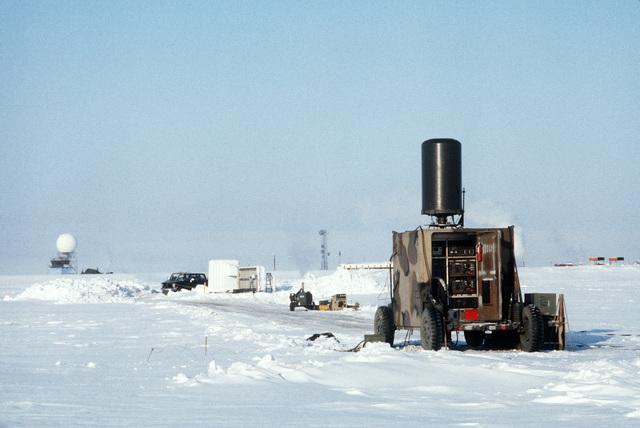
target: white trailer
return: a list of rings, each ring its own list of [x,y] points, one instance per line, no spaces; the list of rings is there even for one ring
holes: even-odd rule
[[[235,260],[209,260],[208,279],[208,292],[231,292],[239,288],[239,261]]]

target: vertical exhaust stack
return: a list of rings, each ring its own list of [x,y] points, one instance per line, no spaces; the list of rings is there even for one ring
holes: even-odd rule
[[[461,185],[461,143],[454,139],[431,139],[422,143],[422,214],[436,218],[432,226],[440,227],[463,226],[464,211],[463,200],[463,191]],[[457,223],[454,218],[455,214],[460,216]],[[447,220],[451,216],[451,223]]]

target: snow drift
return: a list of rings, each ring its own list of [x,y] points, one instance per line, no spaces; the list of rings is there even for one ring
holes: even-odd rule
[[[388,290],[389,278],[389,274],[388,270],[349,270],[340,269],[328,275],[318,276],[312,273],[308,273],[300,280],[304,285],[306,290],[319,294],[329,296],[334,294],[343,293],[358,295],[369,294],[377,294]],[[294,291],[298,290],[294,287]]]
[[[151,293],[150,286],[132,279],[121,279],[109,276],[93,277],[75,276],[73,277],[58,278],[43,282],[33,284],[15,297],[4,296],[4,301],[17,300],[41,300],[64,304],[105,303],[131,303],[138,295]]]

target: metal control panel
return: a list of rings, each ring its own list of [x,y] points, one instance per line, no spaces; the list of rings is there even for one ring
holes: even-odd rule
[[[455,244],[448,247],[448,256],[453,257],[473,257],[475,254],[475,248],[474,244],[469,245],[469,244]]]
[[[432,241],[432,254],[434,271],[434,275],[443,277],[446,281],[449,287],[448,292],[450,297],[455,300],[452,303],[454,307],[473,307],[477,306],[477,268],[475,240],[464,239],[466,240],[454,240]],[[456,303],[455,299],[464,299]]]
[[[463,261],[454,260],[449,262],[449,275],[450,293],[453,295],[472,295],[476,294],[477,287],[476,286],[476,269],[475,260]]]

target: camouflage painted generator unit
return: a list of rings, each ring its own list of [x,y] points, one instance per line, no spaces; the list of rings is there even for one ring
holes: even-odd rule
[[[374,321],[374,331],[392,345],[396,329],[420,329],[421,342],[423,349],[436,350],[451,344],[452,333],[463,332],[466,343],[472,347],[519,348],[525,351],[537,351],[547,348],[564,349],[565,338],[564,298],[551,293],[533,293],[522,296],[516,263],[514,226],[499,228],[464,228],[464,192],[461,188],[460,142],[450,139],[425,140],[422,147],[423,214],[431,215],[434,220],[430,226],[406,232],[393,232],[393,247],[391,275],[391,304],[377,309]]]

